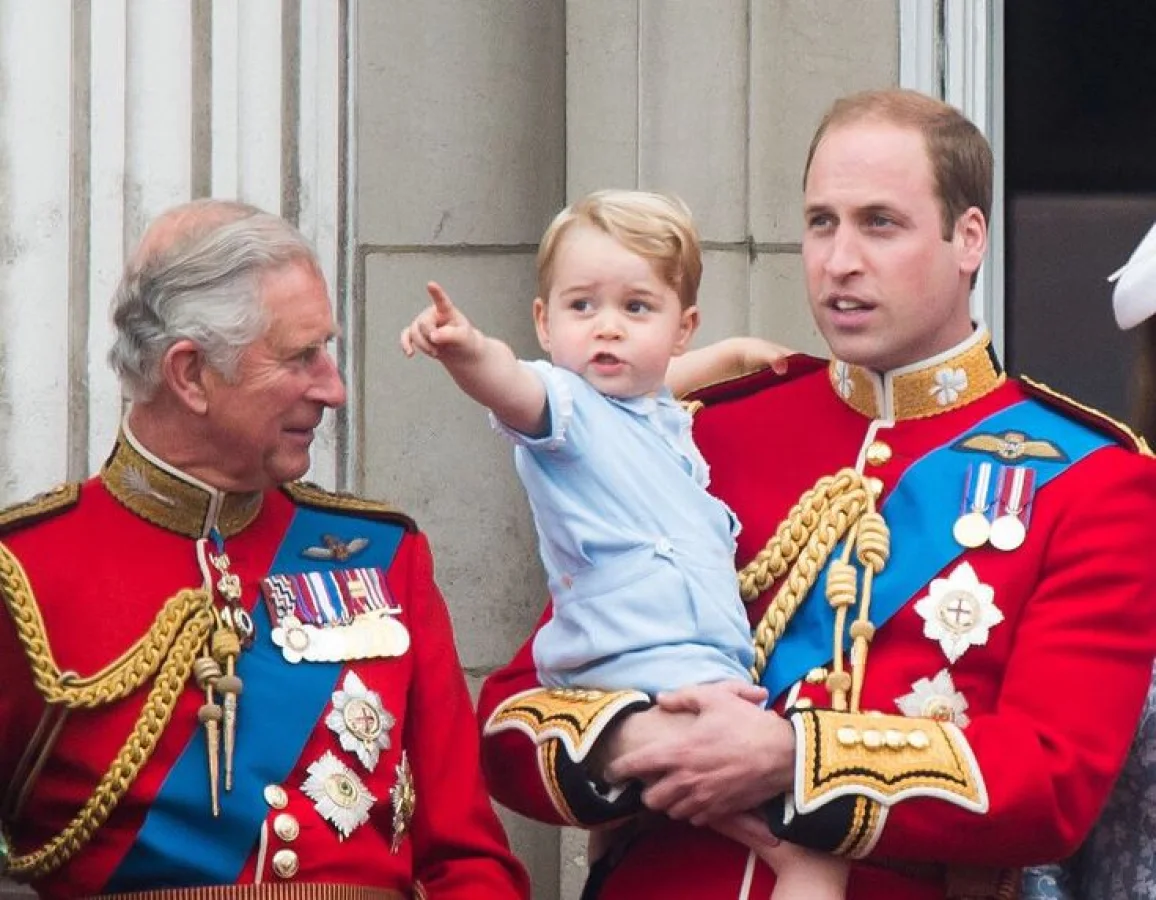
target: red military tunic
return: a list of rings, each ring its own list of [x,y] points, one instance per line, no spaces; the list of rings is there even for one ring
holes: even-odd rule
[[[1016,867],[1066,856],[1076,848],[1094,821],[1125,756],[1143,701],[1156,645],[1156,560],[1150,548],[1156,509],[1156,465],[1138,440],[1100,415],[1001,374],[982,330],[951,352],[882,377],[859,368],[795,356],[784,378],[766,372],[704,390],[695,420],[695,438],[712,468],[712,489],[742,521],[737,563],[744,567],[766,546],[797,503],[823,479],[840,472],[873,497],[890,532],[889,558],[874,580],[870,622],[861,696],[848,712],[835,708],[832,630],[819,634],[825,655],[795,672],[776,707],[788,707],[798,746],[793,796],[767,806],[773,829],[790,840],[856,859],[849,884],[849,900],[994,896],[1017,882]],[[528,641],[508,666],[488,679],[478,706],[484,726],[483,759],[492,793],[504,804],[543,821],[595,827],[620,821],[638,809],[636,791],[617,796],[592,783],[581,763],[606,725],[650,700],[637,692],[548,692],[538,687]],[[768,897],[774,877],[747,849],[710,831],[663,819],[614,836],[597,898]],[[964,548],[952,530],[982,462],[991,478],[987,498],[1025,525],[1024,537]],[[789,548],[823,532],[795,509],[798,533],[778,533],[788,562],[747,606],[754,627],[800,568]],[[794,625],[827,599],[818,587],[804,594]],[[1004,469],[1029,512],[997,492]],[[848,625],[865,600],[861,566]],[[793,636],[789,624],[768,665],[771,670]],[[1014,473],[1036,464],[1037,488]],[[1044,420],[1052,431],[1031,433]]]
[[[167,722],[146,720],[137,735],[151,755],[79,851],[50,872],[33,867],[15,874],[48,898],[219,884],[340,884],[392,890],[400,897],[510,900],[530,895],[526,875],[511,855],[482,783],[472,709],[425,539],[407,518],[386,507],[300,485],[249,495],[222,495],[167,468],[123,435],[101,476],[0,516],[0,593],[8,607],[0,623],[0,796],[8,792],[3,818],[17,866],[66,827],[98,787],[148,702],[174,700]],[[33,737],[46,706],[32,673],[46,668],[91,677],[161,626],[157,615],[170,597],[230,573],[239,577],[241,607],[257,622],[255,642],[240,653],[235,764],[231,791],[219,772],[220,816],[212,815],[207,742],[197,716],[207,697],[190,676],[166,685],[164,667],[122,698],[70,711],[55,742]],[[259,585],[270,572],[346,578],[354,566],[389,607],[394,635],[409,635],[384,654],[342,650],[332,662],[291,661],[273,641]],[[205,572],[194,547],[214,524],[223,538],[224,570],[212,541]],[[333,613],[343,600],[322,590],[312,597]],[[47,645],[30,640],[39,614]],[[38,778],[28,778],[28,765],[44,757]],[[175,658],[180,647],[161,647],[160,657]]]

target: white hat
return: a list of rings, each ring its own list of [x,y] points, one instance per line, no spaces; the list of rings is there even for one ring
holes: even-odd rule
[[[1156,225],[1153,226],[1134,251],[1126,264],[1107,279],[1111,282],[1116,282],[1113,294],[1113,303],[1116,321],[1120,329],[1131,329],[1156,313]]]

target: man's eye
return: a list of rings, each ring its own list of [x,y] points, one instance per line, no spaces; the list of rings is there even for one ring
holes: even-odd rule
[[[894,220],[887,216],[879,214],[875,214],[868,217],[867,222],[868,227],[873,228],[885,228],[894,224]]]
[[[808,230],[823,230],[832,227],[834,221],[832,216],[825,214],[818,214],[808,217],[806,223]]]

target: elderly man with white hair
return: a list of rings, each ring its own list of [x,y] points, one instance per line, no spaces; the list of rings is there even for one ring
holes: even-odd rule
[[[482,783],[472,709],[425,539],[408,516],[387,506],[302,484],[322,415],[347,397],[329,347],[337,332],[326,285],[311,247],[288,222],[243,204],[208,199],[173,209],[152,224],[128,264],[112,305],[117,337],[109,358],[131,403],[111,455],[96,478],[66,485],[0,515],[0,869],[51,899],[108,895],[224,900],[275,894],[283,900],[386,900],[429,896],[451,900],[513,900],[529,896],[525,873],[511,855]]]

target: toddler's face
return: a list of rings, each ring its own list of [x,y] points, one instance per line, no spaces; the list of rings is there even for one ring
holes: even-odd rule
[[[671,357],[684,352],[698,324],[697,307],[682,309],[676,290],[658,277],[650,261],[632,252],[599,229],[579,225],[564,236],[557,250],[549,296],[535,300],[534,315],[539,341],[556,365],[576,372],[603,394],[623,398],[652,395],[662,386]]]

